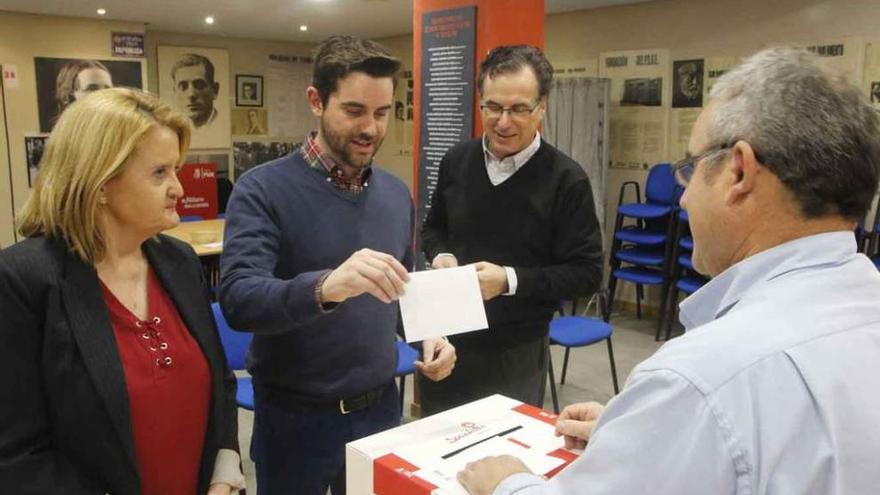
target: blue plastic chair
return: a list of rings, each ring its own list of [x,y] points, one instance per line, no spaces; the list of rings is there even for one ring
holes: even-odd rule
[[[565,347],[565,351],[560,385],[564,385],[571,348],[588,346],[602,341],[606,342],[608,353],[612,379],[614,394],[619,393],[619,389],[611,337],[614,329],[609,323],[598,318],[574,314],[577,310],[573,301],[571,316],[563,316],[561,306],[559,312],[561,316],[550,321],[549,340],[551,345],[559,345]],[[559,413],[559,406],[552,360],[552,356],[548,351],[548,371],[551,390],[551,394],[555,413]],[[599,293],[595,296],[601,306],[600,313],[604,314],[605,293]]]
[[[645,202],[641,202],[640,184],[632,181],[625,182],[621,187],[610,259],[611,269],[608,285],[609,301],[604,319],[609,320],[613,305],[618,279],[636,284],[636,305],[637,317],[641,319],[641,302],[644,297],[644,286],[657,285],[663,288],[664,297],[668,289],[671,258],[671,247],[668,241],[676,224],[674,215],[682,191],[676,182],[670,164],[657,164],[650,170],[645,187]],[[625,190],[630,186],[634,188],[636,203],[624,203]],[[658,334],[662,324],[664,307],[661,303],[661,313],[658,319]],[[634,225],[623,226],[627,219],[636,221]]]
[[[404,392],[407,375],[414,374],[416,370],[414,362],[419,359],[419,355],[418,351],[410,346],[406,342],[400,341],[396,341],[397,357],[397,366],[394,377],[399,377],[399,400],[401,415],[403,414],[404,396]]]
[[[689,218],[686,211],[680,210],[678,217],[678,222],[674,239],[673,256],[676,262],[670,274],[669,294],[664,292],[662,302],[664,309],[660,312],[666,317],[657,333],[654,340],[660,340],[662,327],[666,326],[665,340],[669,340],[677,311],[677,304],[679,293],[689,295],[695,292],[709,281],[706,278],[696,272],[693,265],[691,255],[694,245],[693,238],[689,235]]]
[[[229,325],[223,314],[219,304],[215,302],[211,305],[215,320],[226,356],[228,365],[233,371],[246,369],[245,357],[253,336],[251,332],[241,332],[233,330]],[[250,376],[237,377],[237,391],[236,398],[238,406],[248,410],[254,410],[254,398],[252,381]]]

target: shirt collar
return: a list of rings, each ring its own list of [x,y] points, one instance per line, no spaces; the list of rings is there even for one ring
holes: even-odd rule
[[[535,137],[529,145],[522,150],[515,154],[501,159],[496,157],[488,148],[488,140],[486,135],[484,132],[482,143],[485,159],[487,164],[494,162],[500,162],[512,159],[514,164],[514,169],[517,170],[536,154],[540,146],[541,138],[540,132],[536,132]]]
[[[680,319],[686,330],[690,331],[721,317],[729,311],[752,290],[784,274],[803,269],[839,264],[857,252],[854,234],[848,231],[815,234],[784,243],[749,257],[730,267],[683,301],[680,305]]]
[[[362,169],[359,175],[351,180],[347,180],[344,176],[343,170],[328,153],[323,152],[317,140],[317,132],[312,130],[307,137],[305,142],[302,147],[303,156],[312,168],[320,172],[324,175],[337,187],[341,189],[356,193],[360,192],[368,185],[368,181],[372,173],[372,164]]]

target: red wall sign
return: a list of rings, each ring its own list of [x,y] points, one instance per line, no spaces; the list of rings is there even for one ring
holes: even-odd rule
[[[180,217],[193,216],[198,216],[205,220],[216,218],[218,212],[216,163],[200,163],[196,164],[185,164],[177,175],[183,187],[184,194],[177,204],[177,211]]]

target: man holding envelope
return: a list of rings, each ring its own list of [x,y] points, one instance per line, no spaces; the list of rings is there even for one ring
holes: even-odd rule
[[[435,269],[475,264],[490,329],[451,337],[459,355],[455,372],[442,383],[419,379],[423,414],[431,414],[497,393],[535,405],[542,405],[546,378],[549,321],[561,300],[589,296],[598,288],[602,277],[601,235],[589,179],[578,164],[542,139],[538,131],[552,82],[552,66],[537,48],[523,45],[496,47],[481,64],[478,77],[484,133],[483,138],[461,143],[449,150],[441,162],[437,186],[429,212],[421,231],[425,253]]]

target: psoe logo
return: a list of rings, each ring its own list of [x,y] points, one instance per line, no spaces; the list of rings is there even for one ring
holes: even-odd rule
[[[445,437],[445,439],[448,443],[453,444],[468,436],[485,429],[487,427],[484,425],[480,425],[473,422],[462,422],[461,425],[462,430],[461,432],[451,436]]]

